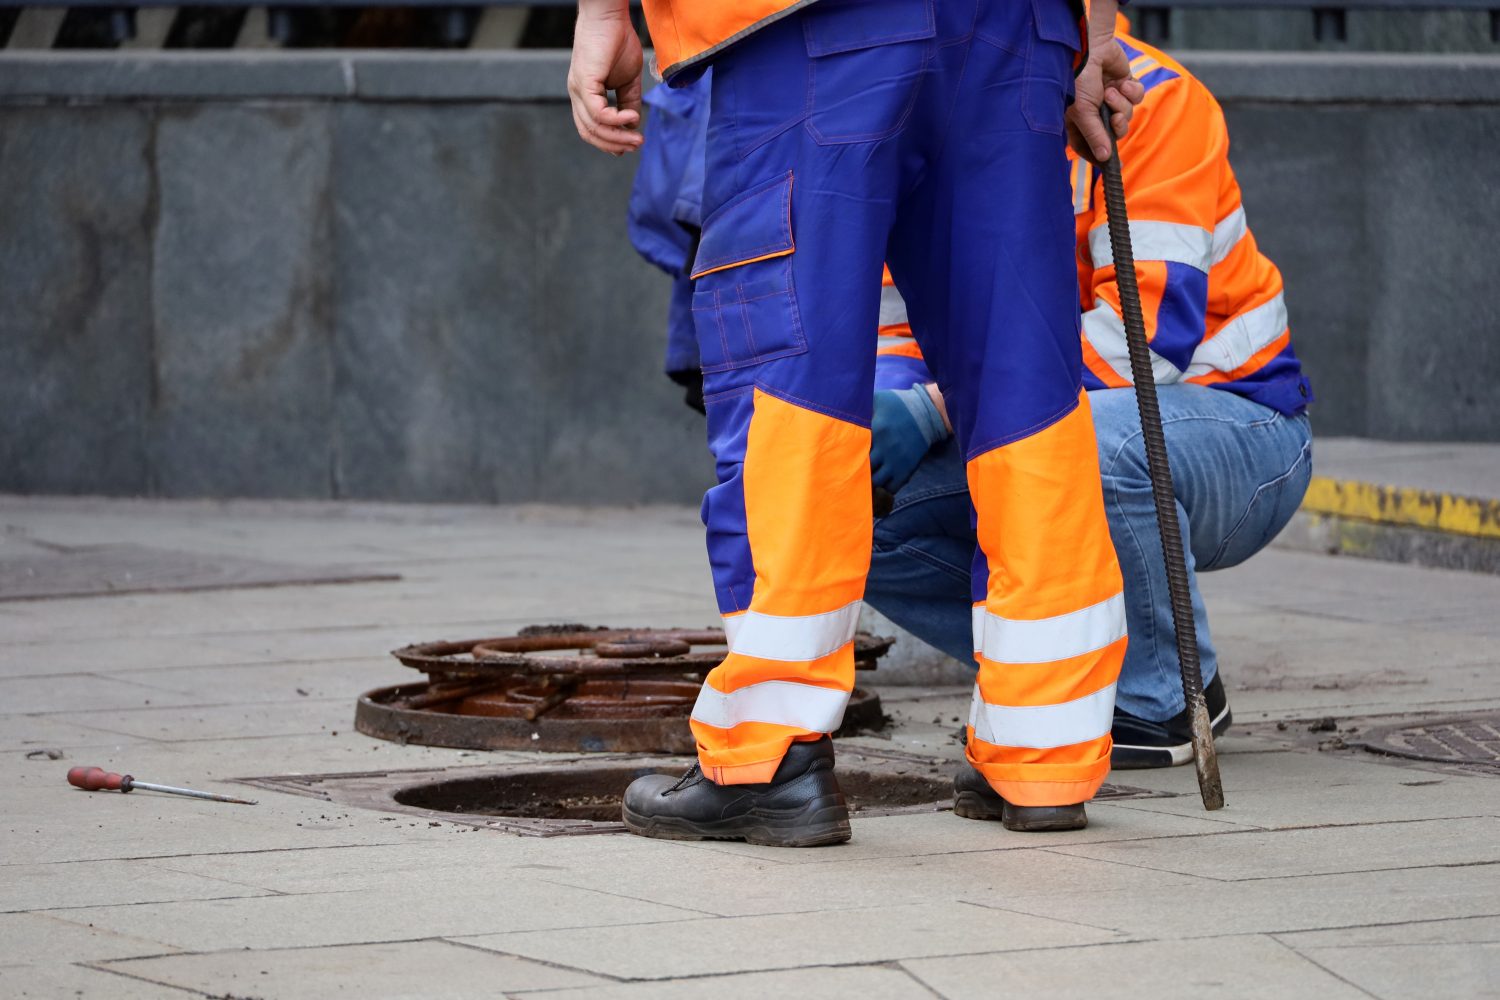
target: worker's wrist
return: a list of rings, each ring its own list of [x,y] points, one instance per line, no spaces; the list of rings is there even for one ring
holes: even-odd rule
[[[893,391],[893,395],[900,400],[912,417],[919,431],[929,447],[945,439],[948,433],[943,417],[928,392],[925,386],[918,384],[906,389]]]

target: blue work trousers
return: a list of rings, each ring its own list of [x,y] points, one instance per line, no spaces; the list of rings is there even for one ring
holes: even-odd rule
[[[703,228],[693,267],[693,304],[710,438],[720,480],[703,502],[714,582],[730,645],[725,661],[709,675],[691,718],[704,772],[720,784],[768,781],[789,743],[836,729],[853,682],[852,640],[868,569],[871,533],[870,431],[882,264],[888,262],[927,362],[943,391],[970,474],[980,545],[971,571],[975,649],[983,650],[969,759],[1014,804],[1045,805],[1086,801],[1107,773],[1114,684],[1125,641],[1120,579],[1104,518],[1091,426],[1081,399],[1081,351],[1064,118],[1079,41],[1078,10],[1067,0],[818,0],[757,31],[714,57],[704,176]]]
[[[1208,682],[1217,672],[1217,657],[1195,571],[1220,570],[1241,563],[1267,545],[1292,517],[1304,494],[1311,474],[1312,445],[1308,416],[1287,416],[1228,392],[1190,384],[1159,386],[1159,396],[1180,521],[1190,542],[1187,553],[1203,677]],[[866,600],[876,609],[924,641],[964,662],[970,661],[968,569],[976,541],[969,519],[968,487],[957,449],[950,440],[931,451],[897,496],[891,514],[877,522]],[[1163,561],[1133,388],[1090,392],[1109,524],[1124,575],[1129,642],[1118,686],[1117,703],[1126,712],[1153,721],[1167,720],[1185,708]]]

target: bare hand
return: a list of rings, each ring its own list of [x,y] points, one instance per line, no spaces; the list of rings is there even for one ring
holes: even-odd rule
[[[585,142],[617,156],[638,149],[644,140],[638,129],[641,121],[643,53],[625,0],[580,0],[568,81],[568,88],[575,125]],[[611,105],[608,92],[615,91],[616,103]]]
[[[1068,112],[1068,128],[1071,145],[1079,154],[1099,164],[1109,159],[1112,149],[1111,135],[1104,127],[1101,108],[1107,104],[1111,112],[1111,126],[1115,137],[1124,137],[1133,109],[1144,96],[1144,87],[1131,76],[1129,60],[1114,37],[1114,21],[1117,5],[1113,0],[1095,0],[1090,7],[1090,49],[1087,63],[1075,81],[1075,100]]]

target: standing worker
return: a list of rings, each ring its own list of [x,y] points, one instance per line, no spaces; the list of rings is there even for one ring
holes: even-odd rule
[[[691,716],[700,762],[681,779],[641,777],[625,793],[624,820],[636,834],[668,838],[734,838],[767,845],[806,846],[846,841],[851,833],[828,734],[839,726],[854,678],[852,642],[870,560],[870,427],[881,266],[888,259],[965,456],[979,539],[972,575],[973,637],[979,667],[967,757],[1003,802],[1005,826],[1021,830],[1077,829],[1109,768],[1114,689],[1126,642],[1121,576],[1108,533],[1082,372],[1065,135],[1102,160],[1111,144],[1099,110],[1107,103],[1118,135],[1142,93],[1114,36],[1117,0],[1095,0],[1089,12],[1087,57],[1073,80],[1080,39],[1078,10],[1061,0],[645,0],[657,57],[668,83],[685,82],[711,62],[714,74],[704,167],[703,227],[691,275],[709,435],[720,481],[704,499],[710,558],[730,652],[706,680]],[[639,148],[642,55],[625,0],[582,0],[568,82],[576,124],[585,141],[617,155]]]
[[[1146,93],[1120,149],[1141,295],[1187,560],[1206,698],[1215,735],[1227,730],[1231,717],[1195,572],[1237,566],[1269,543],[1293,515],[1311,478],[1310,388],[1293,349],[1279,270],[1260,251],[1246,223],[1241,193],[1228,159],[1229,138],[1222,111],[1207,88],[1171,57],[1123,34],[1119,38]],[[1118,685],[1113,732],[1113,767],[1172,767],[1192,760],[1191,730],[1179,674],[1166,575],[1125,340],[1100,180],[1091,163],[1075,157],[1072,172],[1085,364],[1110,529],[1123,569],[1130,641]],[[967,566],[975,543],[965,471],[894,290],[887,286],[878,360],[872,461],[876,484],[896,494],[892,512],[876,524],[867,599],[872,606],[926,642],[958,658],[968,656]],[[982,800],[984,789],[969,775],[957,791]]]

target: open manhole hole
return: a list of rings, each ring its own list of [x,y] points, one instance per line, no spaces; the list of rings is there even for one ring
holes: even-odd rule
[[[535,836],[549,836],[624,832],[619,818],[622,793],[633,779],[647,773],[682,774],[691,763],[691,757],[630,757],[612,754],[532,763],[364,773],[277,776],[242,779],[245,783],[272,790],[312,796],[327,802]],[[838,776],[855,816],[864,817],[940,811],[951,808],[951,781],[956,761],[896,751],[844,745],[839,749]],[[1106,784],[1096,800],[1167,797],[1171,794]]]
[[[1359,740],[1350,743],[1375,753],[1414,760],[1459,765],[1489,773],[1500,774],[1500,711],[1473,715],[1424,720],[1420,722],[1380,727],[1370,730]]]
[[[523,774],[459,777],[400,789],[392,797],[400,804],[434,812],[511,818],[584,820],[619,825],[623,790],[637,777],[653,772],[679,776],[689,767],[689,761],[675,761],[670,765],[645,767],[635,764],[537,771]],[[931,811],[947,807],[951,792],[951,778],[943,775],[877,773],[866,770],[839,768],[839,780],[853,812],[864,815],[887,815],[908,810]]]

